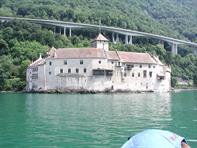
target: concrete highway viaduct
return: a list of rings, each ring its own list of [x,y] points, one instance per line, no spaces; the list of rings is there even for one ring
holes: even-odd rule
[[[26,21],[43,25],[54,26],[54,31],[56,34],[56,27],[60,27],[59,32],[60,34],[67,35],[67,30],[69,30],[69,36],[72,36],[72,30],[75,29],[95,29],[104,31],[111,32],[112,36],[112,42],[115,43],[119,41],[119,35],[124,35],[125,37],[125,44],[132,44],[132,37],[139,36],[143,36],[143,37],[156,39],[158,40],[167,42],[171,44],[171,51],[173,54],[177,54],[178,52],[178,45],[184,44],[190,46],[195,47],[194,54],[197,55],[197,43],[195,43],[188,41],[182,40],[155,34],[137,31],[132,30],[106,26],[100,25],[87,24],[81,23],[67,22],[54,20],[36,19],[29,18],[9,17],[5,17],[1,16],[0,19],[0,21],[4,22],[5,21],[17,20]]]

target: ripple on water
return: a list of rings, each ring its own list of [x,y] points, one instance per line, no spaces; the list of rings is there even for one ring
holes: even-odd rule
[[[0,147],[4,147],[8,148],[9,147],[1,144],[15,143],[16,147],[50,147],[87,148],[111,148],[120,147],[126,141],[128,137],[133,135],[145,129],[152,128],[171,130],[182,136],[186,137],[191,147],[197,147],[196,133],[195,135],[194,130],[197,120],[195,114],[197,109],[195,105],[196,102],[188,92],[176,92],[178,93],[166,94],[115,94],[111,95],[107,94],[84,95],[76,94],[23,94],[13,94],[9,96],[0,96]],[[18,145],[21,143],[25,144],[22,146]],[[193,95],[197,97],[197,92]]]

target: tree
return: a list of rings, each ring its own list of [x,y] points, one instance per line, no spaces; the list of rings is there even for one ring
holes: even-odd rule
[[[20,59],[20,63],[25,60],[36,60],[39,56],[39,54],[43,54],[43,55],[47,53],[48,47],[46,46],[44,46],[39,43],[35,41],[31,42],[30,41],[26,41],[24,42],[18,42],[13,46],[11,50],[11,54],[14,58],[18,58]]]
[[[12,67],[14,67],[12,62],[11,57],[3,55],[4,56],[0,56],[0,90],[3,90],[4,89],[4,85],[7,78],[8,79],[12,76],[12,72],[14,68]]]
[[[0,55],[7,54],[8,52],[9,47],[6,41],[2,39],[0,39]]]
[[[196,71],[193,76],[193,83],[196,87],[197,85],[197,71]],[[197,70],[197,69],[196,68],[196,70]]]

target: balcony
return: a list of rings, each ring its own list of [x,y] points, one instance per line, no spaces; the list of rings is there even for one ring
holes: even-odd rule
[[[112,76],[113,74],[113,70],[109,69],[93,69],[93,75],[96,76]]]

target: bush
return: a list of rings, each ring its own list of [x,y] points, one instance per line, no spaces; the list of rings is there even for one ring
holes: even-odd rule
[[[5,79],[4,84],[3,88],[4,86],[4,90],[8,91],[11,90],[16,91],[21,90],[25,87],[25,83],[20,80],[20,78],[15,78],[11,79]]]

